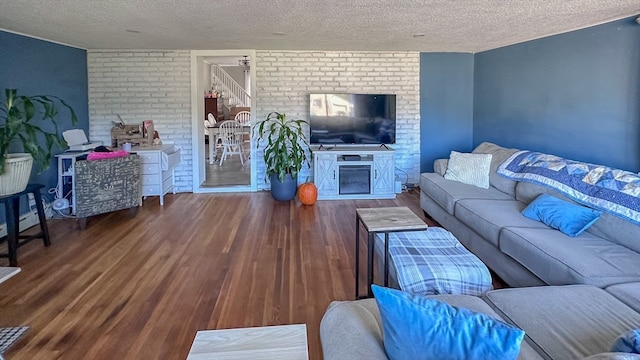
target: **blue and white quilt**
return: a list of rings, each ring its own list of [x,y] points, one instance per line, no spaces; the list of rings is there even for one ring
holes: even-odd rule
[[[558,191],[577,202],[596,209],[608,212],[640,225],[640,175],[627,171],[610,168],[605,166],[569,160],[552,155],[529,151],[519,151],[513,155],[498,168],[497,173],[511,180],[532,182]]]

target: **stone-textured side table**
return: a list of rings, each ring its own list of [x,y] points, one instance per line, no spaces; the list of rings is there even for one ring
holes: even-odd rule
[[[367,249],[367,296],[363,297],[372,297],[373,269],[374,237],[376,233],[385,233],[384,278],[384,285],[388,287],[388,264],[389,242],[389,233],[394,232],[414,231],[427,229],[428,225],[407,207],[384,207],[382,208],[360,208],[356,209],[356,241],[355,268],[355,287],[356,299],[361,298],[359,290],[359,248],[360,222],[364,226],[368,234]]]

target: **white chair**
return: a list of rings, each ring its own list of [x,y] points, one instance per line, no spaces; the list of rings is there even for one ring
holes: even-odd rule
[[[235,120],[229,120],[221,123],[219,127],[219,138],[221,139],[223,146],[223,151],[220,162],[221,166],[228,155],[239,154],[241,163],[244,167],[244,163],[243,132],[243,126]]]
[[[209,128],[215,126],[217,122],[214,115],[212,113],[208,113],[208,115],[207,120],[204,120],[204,134],[207,136],[209,136]]]
[[[245,127],[245,129],[243,129],[243,142],[246,143],[250,143],[250,132],[251,131],[246,128],[250,129],[251,123],[251,115],[250,111],[240,111],[235,115],[234,120],[241,124],[241,125]]]
[[[217,120],[216,122],[216,117],[211,113],[210,112],[208,116],[207,114],[207,120],[204,121],[204,134],[207,136],[209,136],[209,128],[216,126]]]
[[[239,111],[235,116],[234,120],[244,126],[250,126],[251,114],[249,111]]]

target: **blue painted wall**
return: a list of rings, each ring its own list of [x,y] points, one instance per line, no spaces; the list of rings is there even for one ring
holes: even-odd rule
[[[85,50],[70,47],[6,32],[0,30],[0,95],[0,99],[4,104],[5,100],[4,88],[16,88],[21,95],[55,95],[65,100],[75,111],[79,121],[72,127],[68,111],[59,108],[60,113],[57,120],[61,132],[71,128],[83,128],[88,134],[88,99],[87,56]],[[47,189],[55,186],[57,182],[57,164],[54,157],[51,161],[49,169],[39,174],[34,169],[30,181],[46,184]],[[53,154],[61,153],[64,149],[56,149]]]
[[[473,146],[483,141],[491,141],[501,145],[550,153],[571,159],[607,165],[636,172],[640,170],[640,26],[632,18],[475,54]]]
[[[473,54],[465,53],[422,53],[420,57],[420,82],[421,122],[420,126],[421,152],[421,172],[428,172],[433,171],[433,161],[438,158],[448,158],[451,150],[466,152],[472,150],[473,140],[473,83],[474,79]]]
[[[78,123],[72,127],[68,111],[59,109],[60,113],[57,119],[60,132],[73,128],[83,128],[88,134],[88,95],[87,62],[86,51],[79,49],[6,32],[0,30],[0,89],[0,100],[4,103],[6,99],[4,89],[9,88],[16,88],[21,95],[55,95],[65,100],[74,110],[78,118]],[[49,169],[40,173],[34,168],[29,182],[45,184],[45,196],[48,201],[53,201],[54,196],[46,193],[48,189],[56,186],[57,180],[57,164],[55,157],[51,160]],[[26,198],[23,197],[21,204],[21,214],[28,211]],[[0,223],[5,223],[3,206],[0,210]],[[61,153],[64,149],[54,150],[53,154]],[[23,151],[20,147],[15,151]]]

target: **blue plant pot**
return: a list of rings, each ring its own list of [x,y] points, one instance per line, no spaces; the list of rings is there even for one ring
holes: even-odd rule
[[[289,174],[286,175],[283,182],[280,181],[277,174],[275,174],[270,176],[271,188],[271,194],[274,199],[278,201],[290,201],[295,197],[297,189],[297,176],[294,178]]]

